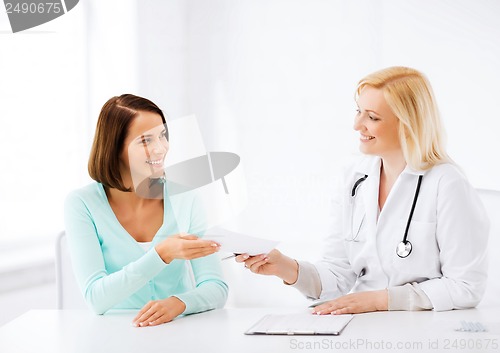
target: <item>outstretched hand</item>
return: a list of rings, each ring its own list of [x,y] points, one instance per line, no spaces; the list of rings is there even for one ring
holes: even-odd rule
[[[164,240],[155,246],[156,251],[165,263],[169,263],[175,259],[180,259],[189,260],[210,255],[220,250],[220,245],[214,241],[208,240],[203,240],[194,235],[183,234],[179,234],[170,237]]]
[[[296,261],[286,256],[274,248],[272,251],[267,254],[263,254],[254,256],[250,256],[247,254],[243,254],[236,256],[236,262],[245,263],[245,267],[254,273],[264,275],[274,275],[279,277],[287,283],[292,284],[297,281],[298,273],[298,265]]]

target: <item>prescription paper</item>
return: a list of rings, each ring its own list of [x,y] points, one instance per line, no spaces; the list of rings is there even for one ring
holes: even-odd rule
[[[252,256],[260,254],[267,254],[280,242],[272,240],[260,238],[220,228],[207,232],[203,239],[206,240],[212,240],[220,244],[221,244],[221,251],[239,254],[246,253]]]

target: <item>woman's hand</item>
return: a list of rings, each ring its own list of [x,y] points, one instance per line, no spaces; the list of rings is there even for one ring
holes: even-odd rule
[[[197,236],[184,234],[178,234],[164,240],[155,246],[156,251],[165,263],[169,263],[175,259],[182,259],[189,260],[206,256],[219,251],[220,245],[213,241],[199,239]]]
[[[274,248],[271,252],[266,255],[265,254],[253,256],[249,256],[248,254],[241,254],[236,257],[236,262],[244,262],[246,268],[255,273],[265,275],[274,275],[279,277],[288,284],[292,284],[297,281],[298,273],[298,265],[296,261],[284,255]]]
[[[184,312],[186,304],[176,297],[173,296],[162,300],[150,301],[142,308],[133,320],[133,326],[140,327],[153,326],[172,321],[176,317]]]
[[[367,291],[349,294],[317,306],[313,310],[313,314],[323,315],[326,314],[352,314],[388,310],[388,295],[387,290],[374,291]]]

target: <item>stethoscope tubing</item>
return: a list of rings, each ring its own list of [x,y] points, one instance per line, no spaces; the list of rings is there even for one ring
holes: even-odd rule
[[[358,235],[364,221],[364,216],[356,232],[356,235],[354,235],[353,223],[354,211],[355,210],[351,210],[350,225],[351,223],[351,239],[348,239],[348,241],[352,241],[357,242],[356,238],[357,238]],[[365,174],[365,175],[357,180],[354,184],[351,192],[351,196],[354,201],[356,194],[356,193],[358,186],[368,178],[368,175]]]
[[[404,235],[402,242],[406,244],[410,225],[413,215],[418,198],[421,185],[423,177],[423,175],[419,175],[419,177],[412,205],[410,213],[408,219]]]
[[[409,229],[416,205],[418,198],[423,177],[423,175],[419,175],[419,176],[410,212],[407,222],[403,238],[396,249],[396,254],[401,258],[406,258],[411,253],[412,249],[412,244],[408,240],[408,235]],[[356,191],[360,184],[365,181],[369,176],[365,174],[365,175],[357,180],[354,184],[351,193],[351,197],[354,199],[356,195]],[[400,253],[399,249],[399,245],[403,245],[403,248],[409,248]],[[352,241],[356,241],[357,235],[351,234],[352,238]],[[351,232],[353,232],[352,227],[352,223],[353,211],[351,211]]]
[[[352,189],[351,196],[352,197],[354,198],[355,196],[357,187],[368,178],[368,175],[365,174],[364,177],[359,178],[354,184]]]

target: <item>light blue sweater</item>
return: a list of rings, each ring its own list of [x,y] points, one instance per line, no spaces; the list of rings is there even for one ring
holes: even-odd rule
[[[164,263],[154,248],[155,245],[168,237],[182,232],[199,235],[203,232],[203,216],[192,196],[168,198],[165,186],[164,211],[164,222],[153,239],[151,249],[145,252],[132,236],[121,226],[110,206],[102,184],[94,183],[68,194],[65,204],[65,226],[74,270],[78,282],[87,303],[96,313],[101,314],[110,309],[140,309],[149,301],[175,296],[186,304],[185,315],[222,307],[227,299],[228,288],[221,275],[220,261],[216,254],[189,261],[175,259],[169,264]]]

